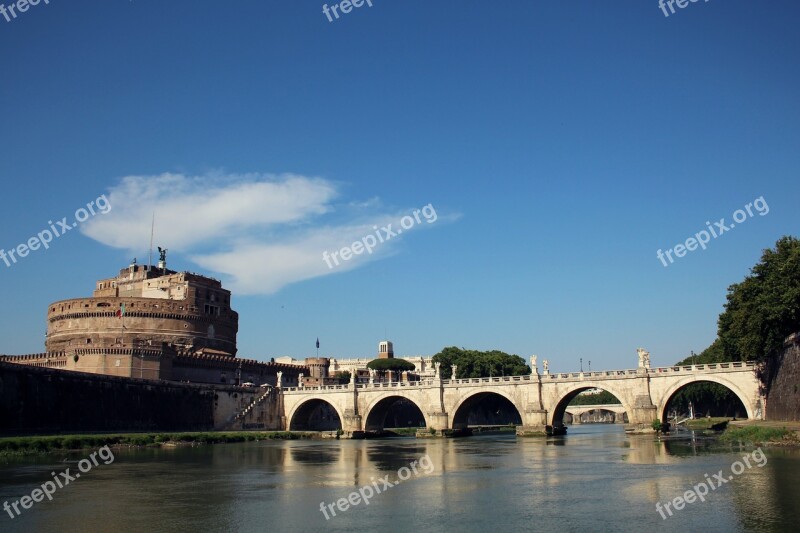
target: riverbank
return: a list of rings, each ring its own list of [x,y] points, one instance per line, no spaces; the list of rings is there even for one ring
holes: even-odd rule
[[[729,422],[728,426],[724,433],[719,437],[722,442],[741,442],[754,445],[779,446],[800,446],[800,422],[761,421],[757,420],[738,420]]]
[[[757,446],[800,446],[800,422],[791,422],[748,420],[738,420],[730,418],[713,418],[709,417],[686,421],[683,425],[689,429],[725,444],[738,443]]]
[[[266,440],[288,440],[320,438],[318,432],[296,432],[275,431],[271,432],[191,432],[169,433],[128,433],[14,437],[0,438],[0,457],[48,454],[94,449],[107,445],[113,448],[150,446],[169,447],[189,445],[216,444]]]
[[[688,420],[683,424],[690,429],[695,430],[718,430],[725,429],[729,422],[736,420],[730,417],[708,417],[704,418],[699,418],[691,420]]]

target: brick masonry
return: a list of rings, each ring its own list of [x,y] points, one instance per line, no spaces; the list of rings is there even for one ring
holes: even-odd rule
[[[775,376],[771,381],[767,396],[766,409],[767,419],[778,421],[800,421],[800,333],[796,333],[787,338],[784,344],[784,349],[775,362],[776,370]]]

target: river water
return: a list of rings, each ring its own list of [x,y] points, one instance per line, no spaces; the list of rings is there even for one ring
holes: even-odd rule
[[[653,437],[627,437],[619,425],[573,425],[567,437],[543,439],[519,439],[507,433],[456,439],[424,439],[406,438],[360,441],[273,441],[175,448],[119,450],[107,466],[103,461],[52,494],[52,500],[35,503],[12,520],[7,511],[0,515],[0,531],[209,531],[530,531],[799,531],[800,517],[800,450],[771,448],[763,456],[745,448],[710,451],[704,441],[658,441]],[[23,460],[12,459],[0,464],[0,502],[15,502],[68,468],[73,478],[85,453]],[[727,482],[682,509],[658,514],[656,502],[667,503],[718,473],[721,469]],[[747,454],[750,468],[741,460]]]

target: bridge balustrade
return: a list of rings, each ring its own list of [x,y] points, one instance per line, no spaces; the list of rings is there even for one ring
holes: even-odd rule
[[[490,383],[527,382],[535,381],[539,379],[544,382],[549,381],[567,380],[608,379],[616,380],[639,376],[644,372],[649,375],[657,375],[683,373],[710,373],[726,370],[739,369],[746,370],[755,369],[755,362],[729,362],[721,363],[634,369],[586,372],[573,372],[515,376],[498,376],[478,378],[444,379],[437,380],[443,386],[483,385]],[[431,378],[418,381],[404,382],[391,382],[357,383],[354,387],[362,389],[421,387],[433,387],[437,381]],[[298,392],[351,390],[351,384],[307,387],[284,387],[283,392]]]

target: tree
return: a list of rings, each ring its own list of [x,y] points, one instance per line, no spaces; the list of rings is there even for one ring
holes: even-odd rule
[[[340,383],[345,384],[350,382],[351,378],[351,373],[352,372],[344,370],[346,371],[340,371],[334,374],[333,377],[339,380]]]
[[[386,359],[374,359],[367,364],[367,368],[379,371],[386,371],[386,370],[399,372],[406,371],[411,371],[415,369],[415,365],[414,364],[403,359],[395,358],[388,358]]]
[[[713,343],[699,354],[691,355],[676,363],[676,366],[688,366],[694,364],[706,364],[722,362],[729,362],[736,359],[730,359],[728,355],[725,354],[721,340],[718,337]]]
[[[531,369],[519,355],[510,355],[504,352],[496,350],[482,352],[452,346],[443,348],[440,352],[433,356],[433,363],[441,363],[440,376],[447,377],[451,376],[453,364],[457,366],[457,378],[476,378],[480,377],[522,375],[530,374]]]
[[[776,242],[775,248],[764,250],[760,261],[751,269],[751,273],[742,282],[729,286],[725,308],[718,318],[718,337],[710,346],[694,358],[696,364],[751,360],[762,363],[759,367],[759,377],[763,385],[768,387],[776,370],[775,359],[782,348],[784,339],[800,329],[800,240],[790,236],[784,236]],[[689,356],[676,364],[691,365],[693,357]],[[719,391],[712,391],[710,385],[704,385],[713,396],[719,397]]]
[[[733,360],[752,360],[765,362],[781,350],[785,338],[798,330],[800,323],[800,240],[786,235],[776,243],[775,249],[764,250],[760,262],[751,269],[751,273],[743,282],[729,286],[725,309],[718,320],[718,334],[725,356]]]
[[[699,382],[690,384],[680,389],[669,402],[669,410],[675,410],[681,413],[688,413],[690,401],[695,412],[706,413],[712,416],[741,416],[743,406],[737,396],[725,386],[719,384],[707,382]],[[717,338],[710,346],[694,357],[690,356],[678,362],[675,366],[684,366],[736,361],[730,355],[725,353],[721,339]]]

